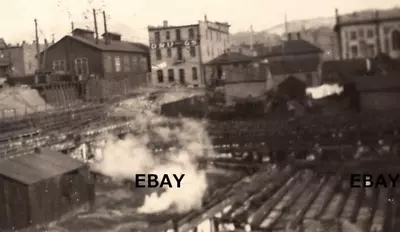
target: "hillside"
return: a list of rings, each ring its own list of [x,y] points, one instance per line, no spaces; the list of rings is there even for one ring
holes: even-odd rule
[[[317,18],[301,20],[295,20],[287,22],[288,31],[290,32],[307,31],[311,31],[316,30],[321,28],[325,28],[324,31],[326,31],[326,28],[333,28],[334,23],[335,21],[334,17],[319,17]],[[285,32],[285,24],[283,23],[278,25],[277,25],[261,31],[254,33],[254,41],[259,43],[274,44],[278,42],[280,38]],[[233,44],[248,43],[251,33],[249,32],[239,32],[231,35],[231,40]]]
[[[302,39],[306,40],[313,44],[322,48],[325,52],[325,58],[330,59],[334,58],[337,54],[336,41],[335,35],[333,31],[334,19],[333,17],[320,17],[311,19],[290,21],[287,23],[288,31],[298,33],[296,32],[301,32]],[[285,27],[284,23],[277,25],[261,31],[254,32],[254,42],[264,44],[268,46],[273,46],[280,43],[285,31]],[[250,40],[251,32],[239,32],[231,35],[231,40],[233,44],[248,44]]]

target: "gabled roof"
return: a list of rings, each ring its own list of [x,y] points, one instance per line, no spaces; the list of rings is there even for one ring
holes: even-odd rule
[[[323,53],[322,49],[312,44],[307,41],[300,39],[291,40],[288,40],[283,42],[283,44],[276,46],[271,47],[270,50],[265,53],[261,54],[258,54],[262,57],[272,57],[288,55],[297,55],[312,54]]]
[[[338,75],[345,83],[347,79],[359,76],[378,75],[383,75],[384,74],[389,75],[392,73],[400,73],[400,61],[392,59],[388,56],[384,54],[381,54],[376,57],[372,59],[359,59],[339,60],[325,61],[322,66],[322,78],[326,80],[330,78],[333,75]],[[368,71],[367,64],[369,61],[370,67]]]
[[[255,57],[248,56],[238,52],[225,52],[225,53],[215,58],[207,63],[205,64],[208,65],[219,65],[228,64],[243,63],[247,63],[251,62],[255,60]]]
[[[81,43],[83,43],[96,49],[103,51],[118,51],[122,52],[143,53],[148,53],[148,50],[144,49],[144,48],[143,44],[131,42],[123,41],[110,41],[109,45],[104,43],[106,42],[102,39],[99,39],[99,43],[96,43],[95,39],[89,39],[77,36],[66,35],[61,39],[47,48],[48,50],[56,44],[65,39],[71,39]]]
[[[313,72],[318,70],[318,66],[320,62],[318,58],[309,58],[305,59],[286,60],[276,61],[269,61],[268,66],[269,64],[270,71],[272,75],[278,75],[294,73],[306,73]]]
[[[24,155],[0,161],[0,175],[7,177],[15,181],[28,185],[47,179],[61,175],[78,169],[84,166],[85,164],[70,157],[61,153],[47,149],[42,149],[40,153],[36,153],[27,155]]]

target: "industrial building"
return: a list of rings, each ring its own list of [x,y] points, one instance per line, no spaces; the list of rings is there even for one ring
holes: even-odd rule
[[[2,191],[0,191],[0,202],[2,206],[0,210],[0,227],[2,231],[15,230],[32,227],[32,229],[58,219],[69,212],[79,209],[94,200],[94,184],[90,184],[89,171],[87,167],[84,163],[77,161],[66,155],[47,149],[42,149],[34,154],[16,157],[0,161],[0,184]]]
[[[206,72],[203,65],[207,62],[220,55],[229,47],[229,31],[230,25],[226,23],[208,21],[206,15],[203,21],[199,21],[197,24],[174,26],[169,25],[167,21],[164,21],[162,26],[148,26],[150,45],[150,53],[152,68],[152,79],[151,83],[156,86],[184,85],[199,86],[205,86],[209,84],[210,77]]]
[[[116,33],[107,32],[102,35],[102,39],[98,38],[94,31],[77,28],[72,31],[72,35],[67,35],[49,47],[40,54],[41,60],[44,65],[42,69],[60,74],[68,74],[81,77],[81,79],[85,79],[90,76],[95,76],[107,79],[119,79],[130,78],[138,85],[145,84],[147,80],[145,75],[149,72],[148,59],[148,50],[144,45],[136,43],[121,40],[121,35]]]
[[[385,53],[393,58],[400,58],[400,8],[391,8],[393,9],[381,10],[370,10],[351,13],[353,14],[340,15],[336,8],[336,20],[335,31],[337,35],[340,57],[344,59],[364,58],[373,57],[380,53]]]
[[[7,44],[4,39],[0,38],[0,77],[23,77],[29,75],[34,75],[38,68],[38,63],[36,57],[37,49],[36,42],[30,43],[23,41],[22,43],[14,44]],[[39,44],[39,50],[43,50],[45,45]]]

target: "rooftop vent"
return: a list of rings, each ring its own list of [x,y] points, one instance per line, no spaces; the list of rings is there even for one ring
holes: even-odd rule
[[[108,41],[121,41],[121,34],[117,33],[109,32],[105,33],[102,34],[103,39],[108,39]]]
[[[93,39],[94,37],[94,31],[93,31],[86,29],[77,28],[73,30],[72,33],[73,36],[76,36],[89,39]]]

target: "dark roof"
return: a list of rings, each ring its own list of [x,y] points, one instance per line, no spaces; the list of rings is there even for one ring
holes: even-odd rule
[[[307,73],[316,71],[318,70],[318,66],[320,62],[318,58],[308,58],[306,59],[285,60],[277,61],[269,61],[269,63],[268,64],[272,75],[277,75],[293,73],[303,73],[307,72]]]
[[[398,92],[400,89],[400,77],[396,75],[384,76],[376,75],[372,75],[374,76],[360,76],[352,78],[348,81],[354,83],[356,86],[357,90],[362,91],[376,91],[395,90],[395,88]]]
[[[190,27],[196,27],[200,25],[198,24],[188,24],[188,25],[170,26],[148,26],[148,31],[166,30],[174,29],[178,29]]]
[[[392,59],[388,56],[384,54],[381,54],[376,57],[370,60],[370,70],[368,70],[367,65],[367,59],[359,59],[339,60],[325,61],[322,66],[322,78],[325,80],[329,79],[333,75],[338,75],[342,80],[346,82],[346,79],[352,78],[358,76],[363,76],[376,74],[376,75],[385,73],[386,74],[396,73],[400,73],[400,61]]]
[[[148,53],[148,50],[144,49],[144,48],[143,44],[139,43],[124,41],[110,41],[110,43],[106,45],[104,40],[103,39],[99,39],[99,43],[97,45],[94,38],[92,39],[83,38],[83,37],[67,35],[68,36],[65,36],[61,39],[47,48],[48,50],[56,44],[65,39],[72,39],[79,42],[83,43],[96,49],[103,51],[118,51],[122,52],[143,53]]]
[[[225,53],[215,58],[207,63],[205,64],[208,65],[220,65],[227,64],[242,63],[246,63],[251,62],[255,60],[255,57],[248,56],[238,52],[225,52]]]
[[[16,157],[9,159],[0,161],[0,175],[5,176],[9,178],[24,184],[28,185],[34,183],[70,172],[80,168],[85,165],[84,163],[76,160],[68,156],[58,152],[47,149],[42,149],[40,153],[38,153]]]
[[[261,54],[258,54],[262,57],[271,57],[289,55],[297,55],[308,54],[323,53],[322,49],[312,44],[307,41],[300,39],[297,39],[293,40],[288,40],[283,42],[283,44],[276,46],[271,47],[270,50],[265,53]]]
[[[73,30],[73,32],[77,32],[78,31],[88,33],[93,33],[95,32],[89,29],[88,29],[77,28]]]
[[[105,36],[106,34],[111,35],[117,36],[121,36],[121,34],[120,33],[110,32],[106,32],[108,33],[104,33],[100,36]]]

